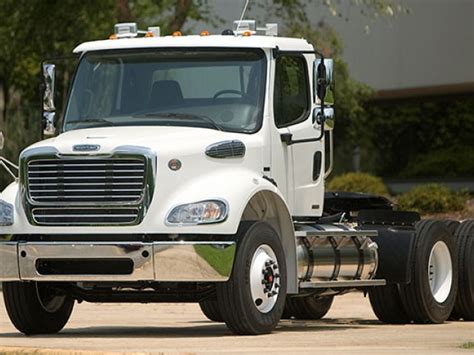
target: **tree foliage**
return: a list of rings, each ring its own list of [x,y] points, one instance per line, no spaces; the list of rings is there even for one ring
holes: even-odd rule
[[[440,97],[403,100],[397,100],[389,102],[373,102],[368,105],[368,114],[362,118],[361,123],[366,129],[360,133],[370,145],[375,159],[374,170],[377,175],[385,176],[410,178],[421,177],[474,177],[474,149],[472,144],[474,135],[474,105],[473,94],[462,97]]]

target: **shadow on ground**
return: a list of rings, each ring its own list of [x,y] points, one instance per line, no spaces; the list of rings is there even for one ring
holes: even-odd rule
[[[116,337],[125,338],[145,338],[149,337],[158,338],[183,338],[227,336],[234,336],[224,324],[207,321],[185,322],[191,326],[175,327],[152,327],[146,326],[142,327],[134,326],[103,326],[76,328],[66,328],[58,334],[50,335],[37,335],[31,337],[38,338],[112,338]],[[351,329],[364,329],[369,325],[382,324],[377,321],[358,319],[327,319],[315,321],[287,320],[281,321],[274,333],[283,332],[328,331],[341,331]],[[20,333],[5,333],[0,335],[0,338],[23,337],[24,335]]]

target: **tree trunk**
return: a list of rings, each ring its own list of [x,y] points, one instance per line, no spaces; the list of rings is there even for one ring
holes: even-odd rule
[[[192,6],[192,0],[177,0],[176,2],[174,15],[171,20],[170,22],[170,26],[169,27],[172,32],[181,30],[188,16]]]
[[[115,0],[115,4],[118,22],[128,22],[133,21],[133,18],[129,4],[129,0]]]

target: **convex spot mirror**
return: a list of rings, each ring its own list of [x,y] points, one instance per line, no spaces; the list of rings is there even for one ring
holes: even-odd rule
[[[334,108],[332,107],[325,107],[324,110],[324,116],[320,108],[315,108],[313,112],[313,123],[315,128],[319,128],[324,120],[324,128],[326,131],[333,130],[334,126]]]
[[[331,85],[333,81],[333,59],[324,59],[324,62],[321,58],[314,60],[314,81],[315,95],[314,100],[315,102],[322,101],[326,99],[327,90]]]
[[[0,131],[0,151],[2,151],[4,147],[5,140],[4,136],[3,131]]]
[[[46,136],[53,136],[55,133],[55,112],[56,110],[54,101],[55,83],[55,69],[56,69],[54,64],[43,64],[42,68],[43,70],[43,112],[42,116],[43,124],[43,134]]]

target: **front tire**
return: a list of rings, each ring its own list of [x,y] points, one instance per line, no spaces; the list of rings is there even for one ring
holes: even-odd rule
[[[312,296],[296,297],[287,297],[286,301],[285,310],[282,318],[287,319],[294,317],[295,319],[306,320],[318,320],[322,318],[327,314],[330,309],[333,302],[334,296],[324,296],[320,297],[311,295]]]
[[[407,317],[417,323],[441,323],[448,319],[455,305],[458,279],[458,266],[456,245],[453,237],[443,222],[434,220],[424,220],[417,224],[411,268],[411,280],[409,284],[400,286],[400,295]]]
[[[210,320],[216,322],[223,322],[224,320],[220,311],[217,300],[212,299],[208,299],[200,302],[199,303],[201,310],[206,317]]]
[[[10,319],[16,329],[27,335],[44,334],[53,334],[59,332],[66,324],[72,312],[74,304],[74,300],[69,296],[60,292],[47,283],[29,282],[3,282],[3,292],[6,309]]]
[[[231,277],[227,282],[217,284],[217,297],[220,309],[225,323],[232,332],[243,335],[253,335],[270,333],[277,325],[283,312],[285,302],[287,285],[285,257],[279,237],[272,227],[263,222],[257,222],[251,226],[240,240]]]

